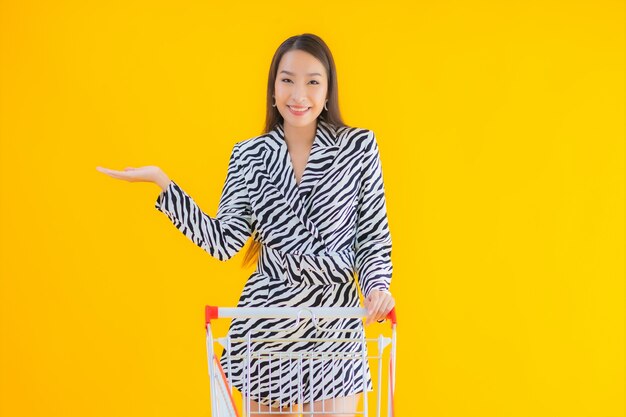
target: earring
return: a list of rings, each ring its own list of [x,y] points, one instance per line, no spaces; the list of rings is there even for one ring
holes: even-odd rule
[[[276,103],[275,100],[273,105],[272,103],[272,107],[276,107]],[[274,96],[271,97],[276,98]]]
[[[324,105],[325,110],[328,111],[328,109],[326,105],[328,100],[327,99]]]

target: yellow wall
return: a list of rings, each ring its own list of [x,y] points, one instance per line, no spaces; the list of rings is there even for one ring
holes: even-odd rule
[[[380,144],[393,240],[394,277],[392,287],[399,308],[397,416],[452,417],[620,417],[624,409],[624,2],[606,0],[582,1],[274,2],[146,2],[127,1],[2,1],[0,8],[0,415],[5,416],[209,416],[209,397],[203,322],[204,304],[234,305],[250,270],[240,269],[243,253],[223,264],[192,244],[153,204],[160,190],[154,184],[118,182],[94,168],[158,165],[190,193],[207,213],[214,216],[233,143],[259,134],[263,124],[266,81],[271,56],[284,38],[311,31],[328,42],[338,65],[341,110],[348,124],[375,130]],[[367,329],[371,336],[388,329],[377,323]]]

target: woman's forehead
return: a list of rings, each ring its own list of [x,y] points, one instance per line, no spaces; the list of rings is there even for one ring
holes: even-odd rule
[[[283,72],[289,75],[296,76],[300,75],[305,76],[322,75],[325,73],[325,69],[322,63],[314,56],[304,51],[298,50],[292,50],[285,53],[282,57],[278,67],[279,73]]]

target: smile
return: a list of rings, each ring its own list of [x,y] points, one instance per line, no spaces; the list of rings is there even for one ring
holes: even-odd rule
[[[297,108],[289,106],[287,106],[293,114],[297,115],[301,115],[306,113],[309,109],[309,107]]]

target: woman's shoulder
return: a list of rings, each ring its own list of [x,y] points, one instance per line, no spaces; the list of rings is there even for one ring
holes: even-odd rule
[[[362,145],[376,140],[374,131],[370,129],[364,127],[356,126],[345,126],[337,129],[337,134],[339,138],[339,143],[347,144],[349,142],[355,144]]]
[[[370,134],[371,130],[367,128],[358,126],[346,126],[339,129],[338,128],[338,132],[340,132],[343,134],[351,135],[356,136],[361,136],[365,135]]]

